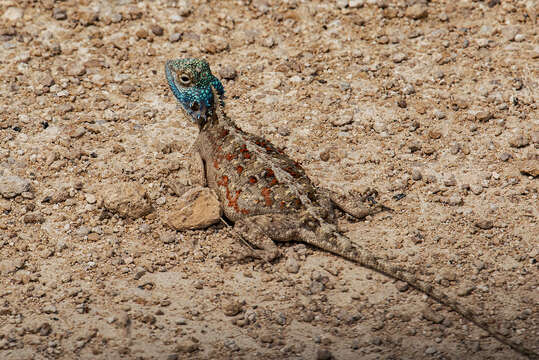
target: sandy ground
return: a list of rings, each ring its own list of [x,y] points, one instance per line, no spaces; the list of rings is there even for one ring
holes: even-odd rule
[[[383,276],[302,244],[280,244],[284,256],[272,265],[234,256],[246,249],[223,224],[196,231],[173,232],[163,221],[178,199],[175,189],[191,185],[186,159],[197,132],[179,110],[164,80],[163,65],[168,58],[205,57],[227,90],[226,112],[245,130],[265,136],[302,164],[316,183],[343,193],[372,187],[395,209],[358,222],[340,213],[340,227],[350,237],[383,258],[409,268],[500,325],[500,331],[539,353],[538,195],[537,191],[539,128],[537,105],[539,50],[535,1],[379,1],[375,0],[325,1],[180,1],[0,0],[0,358],[5,359],[331,359],[523,359],[470,323],[417,292]],[[137,190],[126,197],[131,217],[103,200],[119,183]]]

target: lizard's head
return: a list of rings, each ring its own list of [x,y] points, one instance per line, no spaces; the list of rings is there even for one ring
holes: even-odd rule
[[[166,77],[169,85],[174,95],[182,106],[184,110],[191,119],[200,126],[206,122],[209,117],[211,117],[214,111],[214,99],[212,87],[221,98],[224,93],[224,88],[220,81],[212,74],[208,63],[204,60],[192,58],[169,60],[165,66]]]

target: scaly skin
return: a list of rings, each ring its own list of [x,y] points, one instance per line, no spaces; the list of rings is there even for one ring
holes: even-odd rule
[[[169,60],[165,67],[168,83],[186,113],[201,128],[195,147],[202,161],[208,186],[216,191],[227,218],[235,223],[235,229],[248,241],[265,252],[267,260],[272,260],[278,253],[275,242],[300,241],[330,252],[388,276],[405,282],[458,313],[486,331],[492,336],[522,354],[535,359],[539,358],[538,354],[504,337],[495,328],[477,316],[454,298],[448,296],[433,285],[419,279],[405,270],[379,259],[373,254],[361,249],[349,239],[338,232],[335,223],[333,204],[348,210],[327,192],[314,186],[299,164],[274,147],[269,141],[241,130],[224,112],[222,98],[224,91],[220,81],[212,75],[208,64],[203,60],[193,59]],[[356,215],[378,212],[381,207],[373,205],[368,211],[356,211]],[[346,211],[353,215],[354,211]]]

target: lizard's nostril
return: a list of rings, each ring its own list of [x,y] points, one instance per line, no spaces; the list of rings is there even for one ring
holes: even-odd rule
[[[191,110],[196,111],[198,111],[200,107],[198,102],[196,101],[192,103],[191,106]]]

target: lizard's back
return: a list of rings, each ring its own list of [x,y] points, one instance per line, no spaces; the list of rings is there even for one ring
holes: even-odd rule
[[[231,221],[236,221],[244,217],[272,213],[296,213],[308,207],[316,210],[318,216],[327,217],[325,207],[319,205],[320,195],[309,179],[300,165],[291,159],[265,139],[245,132],[238,128],[230,119],[227,118],[215,127],[209,127],[201,131],[196,144],[205,163],[206,173],[209,186],[216,191],[224,207],[225,214]]]

